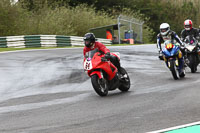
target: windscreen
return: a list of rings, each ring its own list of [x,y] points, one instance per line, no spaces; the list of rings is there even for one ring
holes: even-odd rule
[[[99,51],[98,50],[97,48],[88,52],[86,52],[85,57],[86,58],[88,58],[92,59],[95,53]]]
[[[192,36],[188,36],[186,37],[184,42],[188,45],[196,45],[196,39]]]

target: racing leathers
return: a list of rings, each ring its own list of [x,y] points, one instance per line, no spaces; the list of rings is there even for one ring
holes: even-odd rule
[[[181,33],[181,38],[183,42],[187,36],[191,36],[191,35],[196,39],[199,41],[200,37],[199,34],[199,30],[195,28],[190,28],[192,29],[188,30],[183,29]]]
[[[187,36],[193,36],[198,42],[200,41],[200,31],[199,30],[195,28],[190,28],[192,29],[188,30],[183,29],[181,33],[181,38],[183,42],[184,42]],[[198,51],[200,51],[200,43],[199,43],[198,44]]]
[[[109,60],[113,63],[111,64],[114,64],[117,68],[120,73],[120,59],[114,54],[109,52],[111,51],[107,48],[106,47],[105,45],[99,42],[95,41],[93,45],[94,46],[88,47],[85,46],[83,50],[84,58],[87,51],[88,52],[95,49],[99,49],[98,50],[101,54],[105,54],[105,58],[111,59]]]
[[[157,46],[159,54],[160,54],[159,57],[159,59],[162,54],[162,48],[161,43],[167,41],[171,41],[172,44],[177,45],[177,41],[179,44],[180,48],[179,52],[178,56],[179,54],[178,58],[180,65],[179,64],[180,69],[178,70],[182,70],[184,66],[184,61],[182,53],[182,47],[184,47],[183,43],[176,33],[174,31],[170,30],[168,34],[164,36],[163,34],[162,36],[160,32],[157,36]],[[163,56],[164,59],[166,63],[167,67],[168,67],[167,59]]]
[[[174,31],[169,31],[169,33],[165,36],[161,35],[161,34],[160,32],[157,36],[157,44],[158,52],[160,53],[162,50],[161,43],[166,41],[169,40],[174,44],[177,42],[181,45],[179,46],[183,46],[183,44],[181,40],[178,36]]]

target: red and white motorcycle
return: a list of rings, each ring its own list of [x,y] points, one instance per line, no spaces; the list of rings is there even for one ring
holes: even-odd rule
[[[118,70],[109,60],[105,59],[105,55],[100,53],[98,50],[99,49],[94,49],[94,50],[87,52],[85,57],[84,60],[84,69],[87,73],[90,78],[91,76],[91,81],[94,89],[98,95],[102,96],[106,96],[108,93],[108,91],[111,91],[117,89],[117,88],[122,91],[128,91],[130,87],[130,79],[128,74],[125,69],[121,67],[120,70],[121,73],[118,72]]]

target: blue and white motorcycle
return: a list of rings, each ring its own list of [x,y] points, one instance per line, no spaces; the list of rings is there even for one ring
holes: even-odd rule
[[[177,79],[185,77],[185,73],[184,62],[181,51],[180,52],[180,48],[179,46],[172,43],[170,42],[172,41],[165,41],[165,47],[162,51],[164,60],[167,66],[170,70],[174,79],[177,80]]]

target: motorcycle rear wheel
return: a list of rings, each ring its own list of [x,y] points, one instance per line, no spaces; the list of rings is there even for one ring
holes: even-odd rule
[[[128,74],[124,68],[122,67],[120,67],[120,70],[121,74],[125,77],[120,80],[121,84],[118,89],[123,92],[128,91],[130,88],[130,79]]]
[[[100,96],[107,96],[108,92],[108,87],[106,79],[102,78],[101,80],[96,74],[94,75],[92,75],[91,78],[92,85],[96,93]]]

